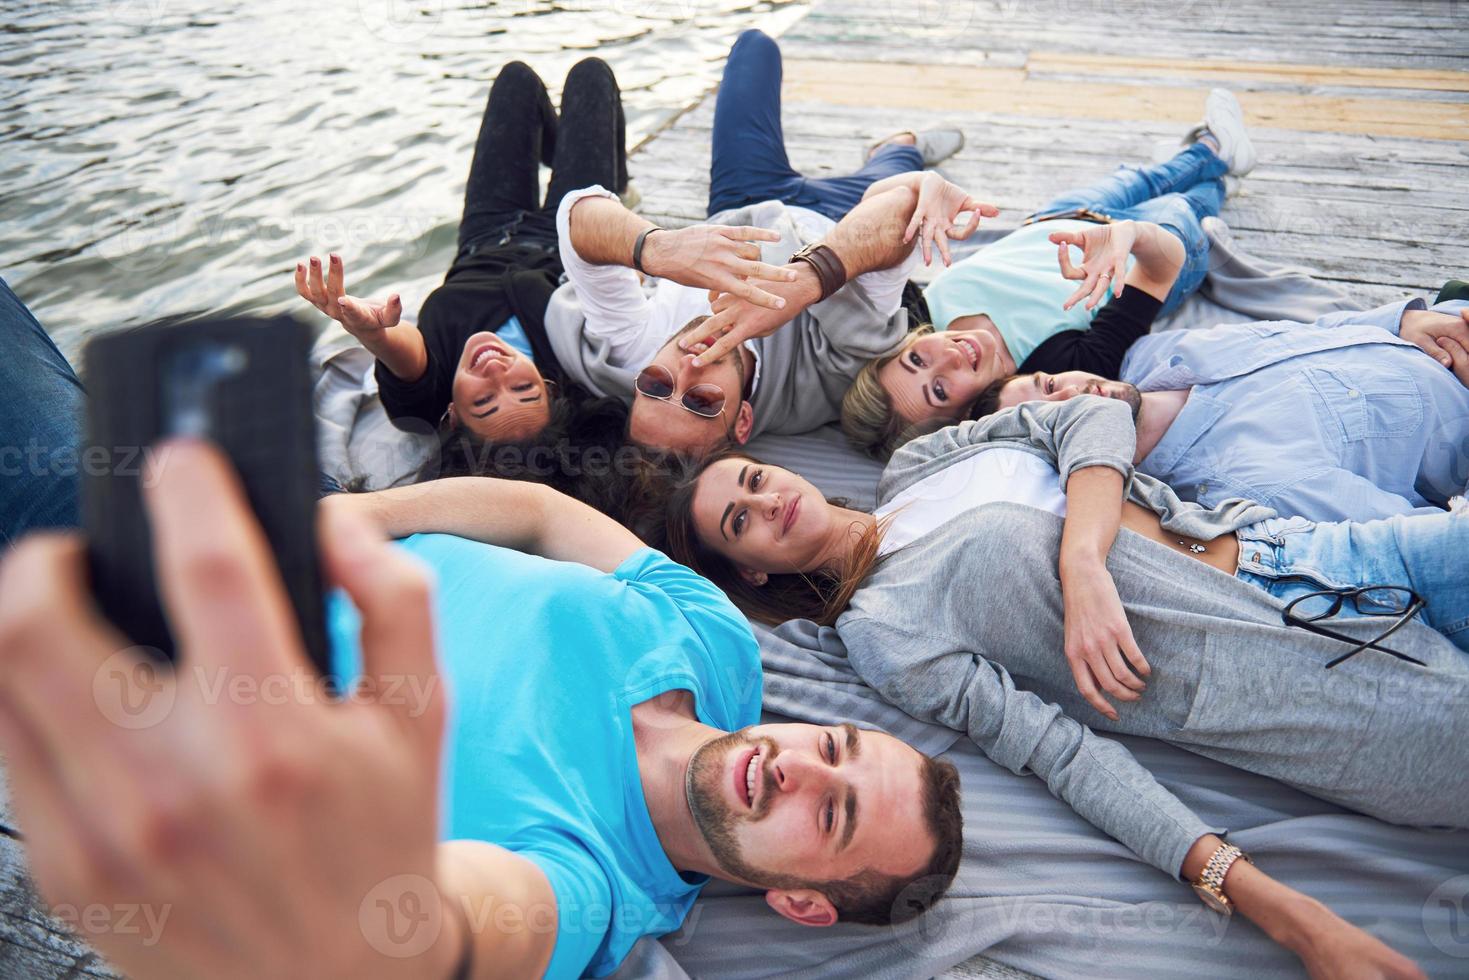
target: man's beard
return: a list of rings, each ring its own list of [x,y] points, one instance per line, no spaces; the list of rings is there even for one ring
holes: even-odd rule
[[[735,830],[742,818],[730,806],[719,788],[725,777],[725,765],[733,750],[759,745],[764,754],[763,783],[757,790],[762,805],[743,819],[754,823],[765,816],[774,786],[774,778],[768,764],[778,755],[778,748],[772,740],[749,738],[744,732],[732,732],[699,746],[690,762],[686,780],[686,795],[695,824],[726,878],[753,883],[769,882],[777,876],[756,870],[743,858]]]
[[[1121,399],[1130,407],[1134,423],[1139,421],[1142,408],[1141,396],[1138,388],[1134,384],[1124,383]]]

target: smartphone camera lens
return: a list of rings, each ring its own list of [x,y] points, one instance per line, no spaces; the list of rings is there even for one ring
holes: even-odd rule
[[[248,352],[236,344],[205,341],[180,346],[165,355],[160,388],[163,400],[161,413],[165,432],[171,435],[208,437],[214,429],[214,393],[220,385],[243,374],[249,363]]]

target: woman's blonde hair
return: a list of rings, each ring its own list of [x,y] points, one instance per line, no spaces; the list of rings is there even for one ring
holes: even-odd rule
[[[891,397],[880,383],[879,372],[908,349],[915,340],[934,331],[932,324],[922,324],[909,332],[898,349],[892,353],[872,360],[862,368],[843,397],[841,412],[841,424],[844,432],[854,446],[875,459],[885,462],[895,450],[910,438],[915,426],[893,411]]]

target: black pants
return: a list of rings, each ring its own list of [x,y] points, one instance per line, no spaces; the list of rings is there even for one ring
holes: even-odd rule
[[[625,123],[618,84],[610,67],[599,58],[586,58],[571,69],[564,84],[559,120],[542,79],[522,61],[506,64],[492,86],[478,136],[467,185],[459,233],[459,259],[482,248],[511,243],[556,248],[555,214],[567,192],[597,183],[620,194],[626,187]],[[545,202],[540,201],[538,167],[543,162],[552,166],[552,175]]]

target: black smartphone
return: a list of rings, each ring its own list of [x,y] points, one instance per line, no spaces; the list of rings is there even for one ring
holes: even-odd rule
[[[316,548],[315,511],[320,486],[308,356],[312,338],[308,328],[290,318],[169,321],[98,336],[85,345],[84,371],[90,399],[87,448],[82,458],[82,519],[88,540],[93,589],[102,611],[131,641],[173,660],[176,648],[155,585],[150,532],[141,494],[147,462],[159,441],[175,435],[205,438],[222,449],[231,460],[275,557],[308,654],[322,677],[330,678],[323,581]]]

